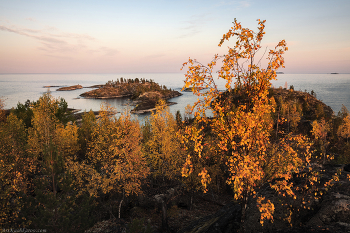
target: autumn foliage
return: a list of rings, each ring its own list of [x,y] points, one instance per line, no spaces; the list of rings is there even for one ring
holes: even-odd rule
[[[99,196],[98,190],[101,190],[103,194],[114,192],[123,192],[127,195],[140,192],[141,183],[142,179],[146,178],[148,174],[148,169],[146,165],[146,161],[141,151],[141,131],[139,123],[131,118],[130,114],[124,113],[121,117],[117,118],[107,115],[111,110],[107,108],[103,108],[100,116],[92,132],[92,136],[88,146],[86,163],[91,165],[91,171],[88,192],[92,195]]]
[[[235,201],[242,205],[242,231],[248,204],[253,202],[260,211],[260,224],[273,223],[276,209],[282,205],[286,210],[284,220],[292,224],[294,215],[302,209],[310,208],[310,199],[319,199],[338,178],[338,174],[334,174],[330,180],[321,179],[321,170],[316,168],[330,162],[334,155],[341,154],[336,160],[349,163],[350,114],[344,106],[338,116],[330,116],[321,104],[307,102],[311,95],[292,90],[273,89],[270,81],[276,79],[276,70],[285,66],[283,56],[288,49],[284,40],[280,41],[273,50],[263,49],[262,42],[264,35],[265,21],[258,20],[257,32],[244,27],[235,20],[231,29],[222,38],[218,46],[233,40],[233,47],[229,47],[226,55],[214,55],[214,59],[205,65],[191,58],[182,66],[187,68],[184,88],[189,88],[201,98],[193,105],[186,109],[184,120],[179,112],[174,118],[161,98],[153,112],[141,123],[126,112],[119,114],[107,104],[102,105],[98,117],[91,111],[83,114],[81,121],[75,121],[67,111],[67,103],[62,99],[56,99],[47,92],[35,102],[27,101],[25,105],[20,104],[7,115],[3,109],[4,103],[0,98],[0,224],[2,228],[18,227],[44,229],[53,232],[83,232],[96,222],[112,218],[123,218],[139,197],[167,188],[175,183],[190,200],[189,209],[196,207],[192,203],[194,194],[199,192],[230,193]],[[162,212],[163,218],[167,219],[166,210],[175,199],[163,199]],[[278,199],[279,203],[263,193],[262,188],[268,187]],[[220,92],[217,85],[217,79],[225,80],[225,90]],[[178,207],[174,203],[168,215],[177,216]],[[116,82],[110,82],[106,87],[117,86],[127,80],[121,79]],[[147,84],[145,80],[130,81],[130,87],[140,83]],[[261,60],[265,54],[266,66],[262,69]]]
[[[273,220],[274,203],[259,194],[259,188],[264,184],[269,183],[271,188],[283,196],[289,196],[296,198],[296,188],[293,181],[293,177],[306,168],[310,169],[311,156],[310,145],[307,139],[303,136],[286,132],[277,132],[278,137],[273,137],[274,127],[274,118],[276,110],[276,103],[273,98],[269,97],[270,81],[276,79],[276,70],[284,66],[283,53],[288,50],[285,40],[280,41],[275,48],[267,52],[267,65],[264,69],[259,66],[261,58],[257,54],[262,47],[261,43],[264,35],[265,21],[258,20],[258,28],[257,32],[242,27],[240,23],[235,20],[231,29],[221,39],[219,46],[230,39],[236,40],[233,47],[228,47],[228,53],[224,55],[215,55],[213,60],[206,65],[202,64],[191,58],[183,65],[188,67],[185,84],[185,88],[191,88],[195,94],[204,97],[191,108],[195,111],[197,121],[205,122],[210,125],[211,130],[208,134],[215,137],[217,141],[215,152],[220,161],[224,162],[229,174],[226,181],[232,188],[235,199],[240,201],[242,206],[242,217],[244,221],[249,196],[257,197],[257,204],[261,213],[261,225],[266,220]],[[194,140],[194,153],[188,155],[183,171],[183,176],[187,177],[195,171],[190,167],[201,157],[206,143],[204,134],[197,134],[202,130],[193,124],[191,129],[193,133],[187,135],[188,139]],[[202,171],[196,173],[201,178],[203,186],[206,191],[212,176],[204,166]],[[226,93],[220,93],[215,82],[214,73],[218,73],[218,78],[226,81]],[[214,118],[210,119],[203,117],[206,109],[211,109]],[[301,117],[292,120],[292,128],[296,128],[295,122]],[[223,64],[219,69],[215,70],[217,64]],[[200,91],[206,87],[208,91]],[[296,106],[291,105],[295,112]]]
[[[147,120],[143,128],[143,150],[146,158],[151,169],[151,172],[154,177],[159,177],[170,179],[177,179],[182,176],[180,171],[184,162],[184,152],[181,148],[181,142],[179,137],[177,124],[173,115],[169,111],[169,109],[166,105],[164,100],[160,100],[155,110]]]

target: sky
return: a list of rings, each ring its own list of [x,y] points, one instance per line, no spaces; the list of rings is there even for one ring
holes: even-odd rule
[[[246,28],[257,30],[257,19],[266,20],[265,36],[262,42],[263,47],[271,49],[282,39],[286,40],[289,49],[285,55],[285,68],[279,71],[286,73],[350,73],[350,0],[295,0],[291,1],[259,0],[234,1],[224,0],[110,0],[0,0],[0,73],[132,73],[181,72],[182,64],[192,57],[203,63],[209,63],[215,54],[225,55],[227,48],[234,45],[234,39],[224,43],[223,47],[218,47],[221,38],[230,28],[235,18]]]

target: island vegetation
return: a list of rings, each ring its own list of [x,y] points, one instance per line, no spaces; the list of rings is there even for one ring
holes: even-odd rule
[[[254,59],[264,34],[265,21],[258,21],[258,33],[242,27],[235,20],[233,26],[219,44],[236,35],[237,43],[223,56],[214,55],[214,59],[205,66],[193,59],[184,64],[187,69],[185,86],[203,98],[182,115],[178,112],[175,116],[170,113],[164,99],[171,92],[163,87],[151,87],[154,82],[132,81],[124,81],[129,84],[120,89],[120,79],[91,92],[90,96],[119,96],[130,95],[134,100],[157,91],[155,110],[142,124],[125,112],[118,116],[109,113],[116,110],[107,105],[102,107],[98,119],[92,111],[83,114],[79,123],[63,99],[56,99],[46,92],[35,102],[20,103],[7,114],[3,109],[3,100],[0,101],[0,223],[2,229],[45,229],[49,232],[276,232],[318,231],[323,229],[338,230],[349,230],[350,180],[350,155],[350,113],[344,106],[338,114],[316,98],[316,94],[285,88],[272,88],[270,81],[276,78],[276,70],[284,65],[283,54],[287,50],[286,43],[282,41],[268,53],[268,65],[265,70],[254,64]],[[227,80],[226,91],[218,91],[212,74],[215,63],[224,64],[218,69],[219,77]],[[208,118],[205,114],[206,109],[212,110],[213,116]]]
[[[141,113],[148,112],[154,110],[157,103],[160,99],[167,100],[182,95],[180,92],[169,89],[165,86],[160,85],[152,80],[142,79],[144,78],[127,79],[121,78],[114,81],[109,81],[104,85],[99,85],[98,88],[84,93],[79,96],[87,98],[105,99],[116,98],[130,97],[134,101],[136,106],[132,111],[134,113]],[[165,104],[169,105],[174,103],[169,102],[165,102]]]

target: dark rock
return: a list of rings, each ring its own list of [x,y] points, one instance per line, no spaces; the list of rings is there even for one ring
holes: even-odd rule
[[[328,225],[340,224],[341,225],[348,228],[350,231],[350,196],[337,193],[329,193],[324,199],[321,204],[320,210],[308,221],[307,225],[310,226],[316,226],[314,225],[326,227]]]
[[[184,202],[180,202],[176,205],[180,208],[185,209],[189,209],[190,208],[188,204]]]
[[[252,198],[248,206],[247,215],[245,222],[245,232],[322,232],[350,232],[350,183],[346,173],[339,175],[339,181],[333,181],[331,186],[325,188],[323,184],[329,181],[339,169],[340,166],[332,166],[328,165],[323,167],[323,171],[321,175],[320,183],[315,184],[313,188],[317,188],[324,192],[320,199],[315,199],[309,196],[304,200],[307,208],[300,208],[302,200],[299,198],[303,195],[299,192],[295,200],[290,197],[283,197],[270,188],[259,190],[259,195],[264,196],[274,204],[275,209],[273,222],[269,221],[265,221],[263,227],[259,222],[261,214],[256,205],[256,200]],[[286,205],[291,206],[293,211],[290,224],[285,218],[289,214]]]
[[[236,232],[239,230],[240,222],[241,209],[240,205],[234,204],[236,203],[231,202],[218,211],[216,213],[197,220],[188,226],[178,231],[178,233],[187,233],[191,232],[202,233],[217,233],[232,232]]]
[[[350,164],[348,164],[344,166],[344,171],[349,172],[350,172]]]
[[[138,206],[145,209],[154,209],[156,205],[156,200],[155,202],[154,198],[151,198],[147,196],[141,194],[137,196],[137,198]]]
[[[125,233],[127,228],[126,222],[122,219],[111,219],[105,221],[99,222],[93,226],[93,227],[88,230],[85,231],[85,233]]]

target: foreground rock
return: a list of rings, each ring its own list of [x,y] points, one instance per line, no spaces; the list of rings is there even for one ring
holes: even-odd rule
[[[191,224],[185,228],[181,229],[178,233],[188,233],[192,232],[201,233],[213,233],[232,232],[236,232],[239,230],[240,222],[240,215],[241,209],[240,205],[235,204],[231,202],[221,209],[212,215],[210,215],[195,221]]]
[[[274,222],[265,221],[264,225],[260,225],[260,212],[256,206],[256,200],[251,199],[247,212],[247,216],[244,225],[244,232],[279,232],[283,233],[306,232],[350,232],[350,181],[347,177],[350,173],[343,168],[347,166],[327,166],[321,177],[326,180],[332,177],[337,171],[342,170],[339,181],[333,183],[333,186],[323,194],[322,199],[316,200],[310,197],[309,208],[298,210],[298,201],[291,198],[287,199],[281,197],[267,185],[260,190],[259,194],[271,200],[275,205]],[[243,229],[240,223],[240,206],[230,203],[214,214],[200,219],[191,223],[188,227],[181,229],[179,233],[195,232],[199,233],[216,232],[237,232]],[[287,210],[286,206],[282,206],[281,203],[286,203],[293,206],[293,212],[290,223],[286,219]]]
[[[252,200],[247,211],[247,218],[245,222],[245,232],[298,232],[302,231],[307,232],[350,232],[350,180],[346,177],[350,173],[345,171],[343,166],[326,166],[322,172],[322,180],[326,181],[330,180],[337,171],[341,171],[341,175],[339,177],[339,181],[335,182],[333,180],[333,186],[327,190],[323,185],[323,183],[315,185],[319,190],[323,190],[324,194],[317,200],[310,196],[306,196],[307,209],[300,208],[300,198],[302,194],[298,194],[296,200],[289,198],[283,198],[267,187],[261,190],[259,194],[271,200],[275,205],[274,222],[266,222],[263,226],[259,223],[260,217],[260,213],[256,205],[256,201]],[[289,222],[285,220],[289,213],[286,206],[282,206],[283,203],[292,206],[293,213]]]
[[[104,221],[103,221],[96,224],[91,228],[90,229],[85,231],[85,233],[125,233],[127,229],[127,225],[125,221],[121,219],[112,219]]]
[[[327,180],[332,177],[337,170],[341,169],[342,171],[338,181],[333,183],[332,187],[322,195],[322,198],[317,201],[310,201],[309,205],[310,209],[293,210],[293,214],[290,223],[285,220],[287,211],[285,206],[278,204],[285,201],[297,208],[297,200],[291,199],[283,199],[266,185],[259,191],[259,194],[268,198],[275,204],[274,222],[266,221],[263,226],[260,223],[260,213],[256,205],[256,201],[252,198],[248,207],[246,220],[243,228],[241,224],[241,209],[239,205],[231,201],[224,202],[224,206],[200,215],[204,210],[210,210],[209,206],[215,203],[206,201],[212,195],[204,196],[204,199],[197,195],[196,204],[192,210],[180,208],[185,201],[181,197],[181,188],[174,188],[161,192],[164,194],[151,195],[148,197],[141,194],[138,198],[138,204],[130,210],[130,219],[125,219],[128,223],[119,220],[111,219],[95,225],[94,230],[91,229],[87,232],[122,232],[122,229],[129,229],[131,222],[135,219],[143,219],[144,223],[143,226],[150,225],[151,232],[171,232],[186,233],[194,232],[198,233],[225,232],[238,232],[243,229],[246,232],[265,232],[294,233],[301,232],[305,233],[310,232],[350,232],[350,181],[347,177],[350,173],[346,171],[347,166],[328,166],[323,168],[322,179]],[[157,221],[154,217],[155,213],[154,210],[159,208],[158,215],[164,215],[164,211],[161,210],[162,205],[158,205],[170,199],[177,207],[176,215],[172,214],[173,209],[167,206],[169,230],[165,231],[161,220],[163,217],[159,216]],[[178,227],[174,227],[176,221],[179,221]],[[202,209],[204,205],[206,209]]]

